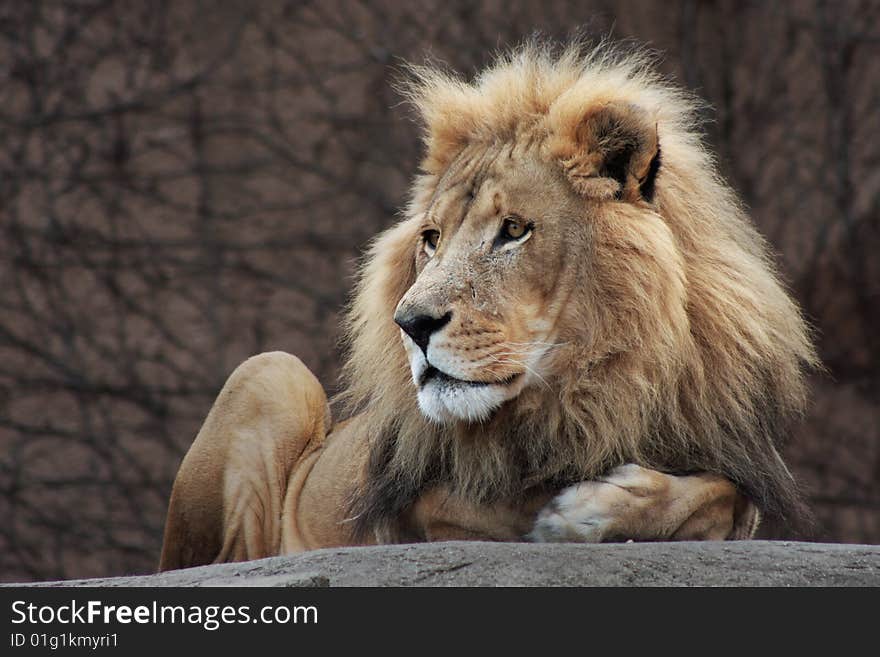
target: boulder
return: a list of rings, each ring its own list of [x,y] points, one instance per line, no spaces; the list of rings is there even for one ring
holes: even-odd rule
[[[38,583],[34,586],[281,586],[308,587],[335,586],[880,586],[880,545],[830,544],[770,541],[733,542],[628,543],[622,544],[549,544],[458,542],[321,549],[293,556],[275,557],[247,562],[213,565],[149,575]]]

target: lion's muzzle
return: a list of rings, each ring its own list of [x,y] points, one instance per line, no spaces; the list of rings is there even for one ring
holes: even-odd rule
[[[447,312],[441,316],[435,316],[410,310],[405,312],[399,308],[394,317],[395,322],[413,341],[426,355],[430,336],[438,331],[450,322],[452,316],[452,312]]]

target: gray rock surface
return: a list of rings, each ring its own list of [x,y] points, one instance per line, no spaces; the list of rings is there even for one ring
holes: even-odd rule
[[[293,556],[200,567],[152,575],[41,583],[37,586],[282,586],[305,587],[332,586],[880,586],[880,545],[855,545],[760,541],[739,542],[592,544],[528,544],[461,542],[324,549]]]

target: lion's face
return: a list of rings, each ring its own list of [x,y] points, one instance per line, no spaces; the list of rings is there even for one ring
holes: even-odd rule
[[[576,48],[555,56],[546,49],[529,47],[499,60],[470,84],[430,68],[418,69],[409,93],[423,119],[426,150],[405,219],[377,237],[365,259],[347,321],[346,403],[349,414],[360,413],[371,441],[370,483],[356,515],[364,528],[377,518],[389,518],[437,482],[448,482],[459,496],[483,501],[519,498],[534,486],[552,487],[592,478],[616,464],[629,462],[724,473],[771,515],[798,506],[789,475],[773,444],[805,401],[803,367],[817,362],[800,312],[777,279],[767,248],[720,177],[695,128],[695,106],[689,98],[652,73],[643,56],[622,59],[600,50],[583,58]]]
[[[394,315],[408,357],[421,411],[435,422],[484,420],[504,402],[515,397],[528,387],[546,385],[553,372],[553,348],[558,344],[560,319],[573,283],[575,270],[588,251],[588,226],[582,222],[583,200],[574,193],[559,166],[552,166],[533,151],[518,152],[510,145],[467,150],[433,183],[434,191],[424,211],[412,218],[415,237],[411,246],[417,278],[400,301]]]

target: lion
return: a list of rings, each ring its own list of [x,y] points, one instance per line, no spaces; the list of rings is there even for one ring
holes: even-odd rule
[[[805,372],[819,366],[807,324],[781,282],[768,250],[731,188],[722,179],[697,127],[698,101],[659,75],[648,55],[603,45],[590,51],[576,44],[559,51],[533,42],[501,56],[471,82],[432,66],[414,67],[405,91],[424,125],[425,152],[403,219],[376,238],[367,252],[345,321],[344,389],[337,400],[348,420],[336,422],[319,381],[296,357],[279,351],[250,358],[230,376],[180,467],[170,498],[160,570],[293,553],[321,547],[444,540],[546,541],[713,540],[753,538],[762,516],[797,521],[809,513],[780,452],[790,426],[806,405]]]

